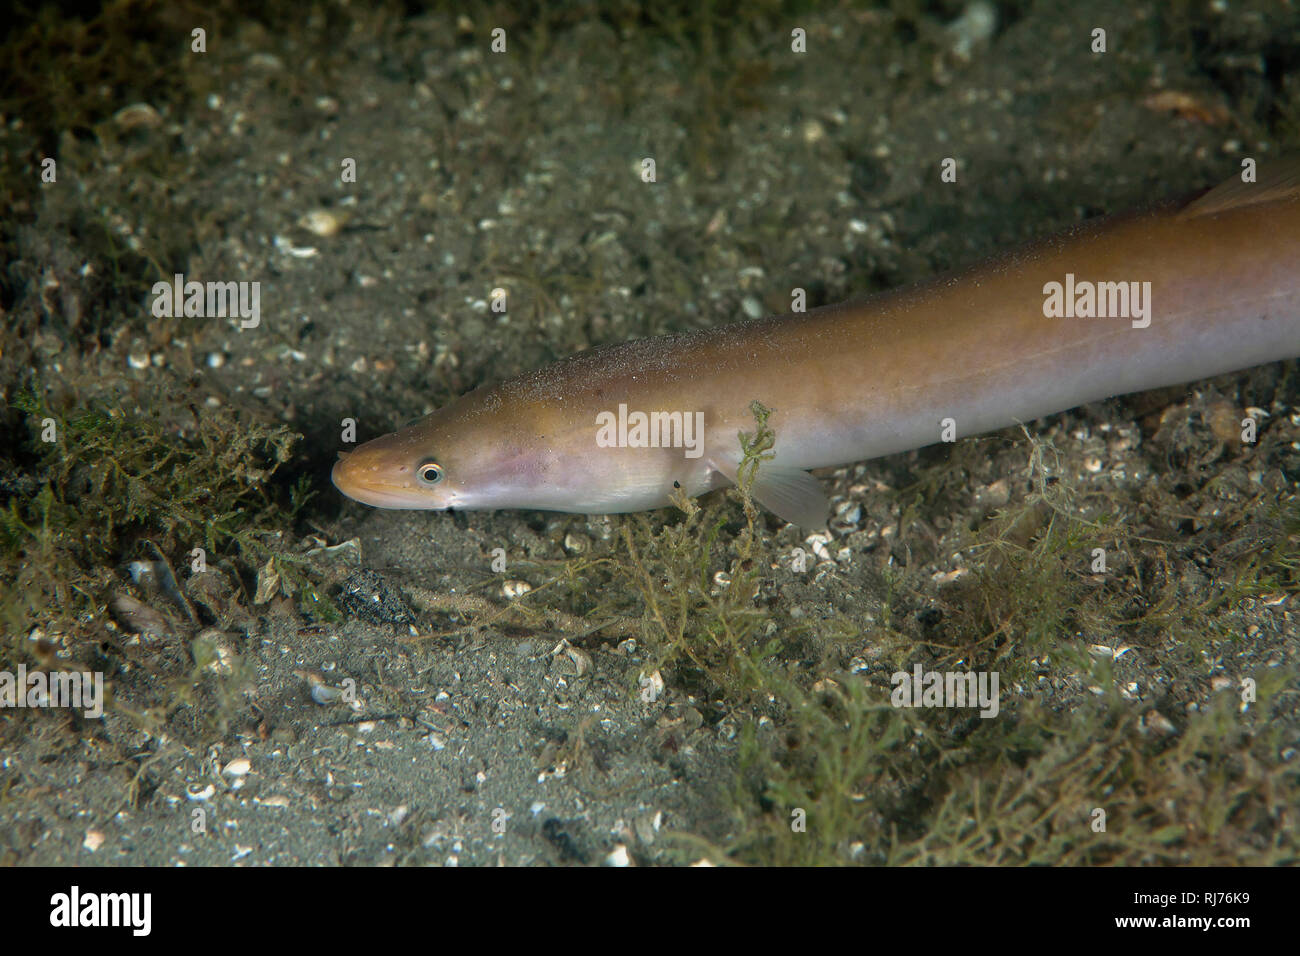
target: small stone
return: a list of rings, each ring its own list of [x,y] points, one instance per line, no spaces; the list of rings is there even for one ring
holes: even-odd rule
[[[300,217],[298,225],[307,231],[319,237],[328,238],[337,235],[344,225],[344,218],[329,210],[313,210]]]
[[[627,867],[632,865],[631,858],[626,846],[620,843],[605,858],[603,862],[603,866],[618,867]]]

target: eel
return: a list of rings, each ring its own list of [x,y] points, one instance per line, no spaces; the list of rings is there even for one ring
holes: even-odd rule
[[[785,520],[811,530],[826,525],[829,501],[809,469],[836,466],[1007,427],[1112,396],[1188,382],[1300,355],[1300,161],[1262,164],[1255,178],[1244,172],[1197,198],[1089,222],[954,274],[846,304],[597,348],[499,383],[479,387],[397,432],[364,443],[334,463],[332,481],[343,494],[371,506],[402,509],[528,509],[597,514],[664,508],[678,489],[693,497],[736,481],[743,456],[738,434],[754,428],[753,401],[771,410],[772,458],[760,462],[750,489],[754,500]]]

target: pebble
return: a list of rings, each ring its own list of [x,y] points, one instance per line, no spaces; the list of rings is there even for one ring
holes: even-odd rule
[[[988,0],[975,0],[967,4],[961,16],[947,26],[951,50],[958,59],[969,60],[974,49],[990,40],[996,31],[997,25],[997,8]]]
[[[826,133],[824,125],[818,119],[810,119],[803,124],[802,133],[804,142],[811,145],[821,141],[825,137]]]
[[[1171,721],[1158,711],[1153,709],[1144,715],[1140,724],[1140,729],[1152,731],[1164,735],[1171,735],[1176,731],[1176,727]]]
[[[163,121],[161,116],[155,108],[145,103],[134,103],[119,110],[115,113],[113,119],[122,130],[145,129],[150,129],[160,127]]]
[[[633,865],[626,846],[620,843],[604,858],[603,865],[614,867],[627,867]]]
[[[298,225],[307,231],[317,236],[325,238],[333,237],[339,233],[344,223],[343,218],[331,211],[320,209],[307,212],[299,218]]]
[[[342,692],[336,688],[332,687],[321,682],[312,682],[310,693],[312,698],[317,704],[324,705],[329,705],[335,703],[340,700],[342,696]]]

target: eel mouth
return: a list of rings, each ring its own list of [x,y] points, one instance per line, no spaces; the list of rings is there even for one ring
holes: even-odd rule
[[[358,451],[350,453],[339,452],[339,459],[332,468],[331,479],[336,488],[346,496],[361,503],[376,507],[392,509],[426,509],[432,507],[421,493],[411,485],[409,478],[396,481],[386,480],[379,472],[388,472],[378,462],[365,460],[373,456],[360,455]]]

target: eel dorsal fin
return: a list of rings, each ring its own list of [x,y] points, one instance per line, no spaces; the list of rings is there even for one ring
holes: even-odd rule
[[[1191,202],[1178,213],[1179,219],[1189,219],[1216,214],[1242,207],[1266,202],[1300,199],[1300,157],[1273,159],[1260,163],[1256,182],[1243,182],[1239,173]]]

